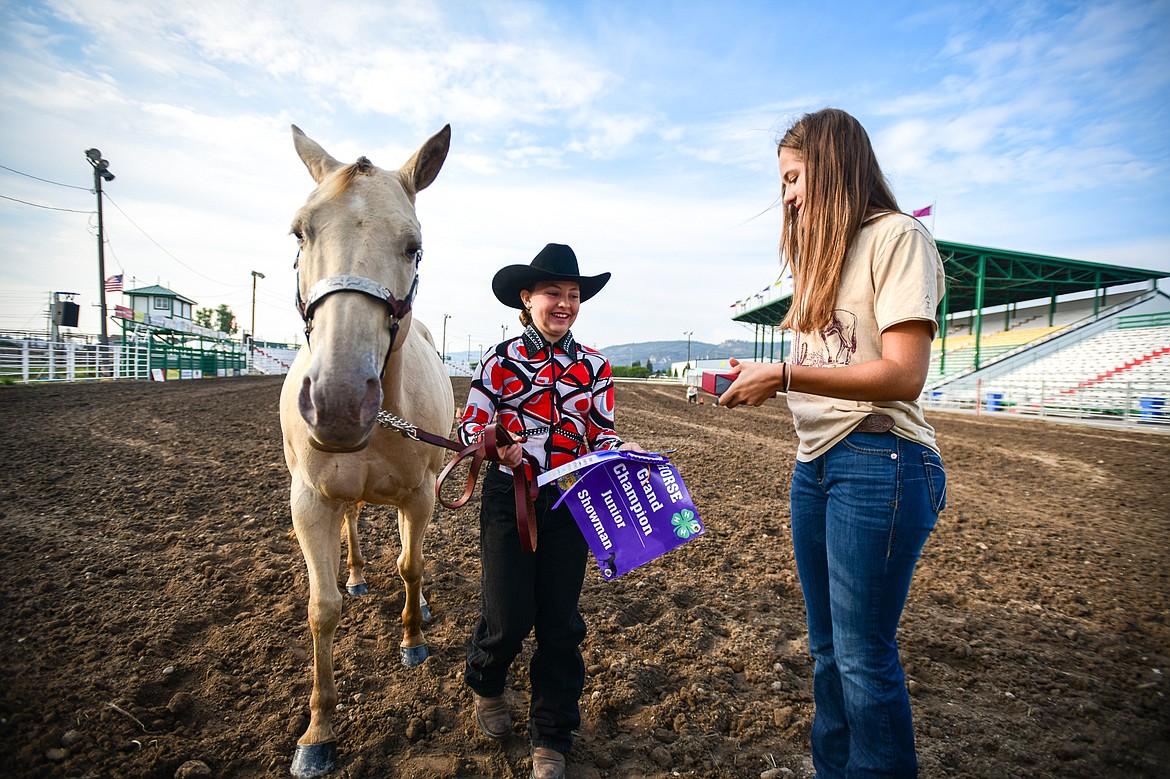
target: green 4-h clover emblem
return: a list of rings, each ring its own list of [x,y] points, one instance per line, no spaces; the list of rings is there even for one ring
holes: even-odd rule
[[[681,538],[686,539],[693,535],[700,533],[702,528],[695,516],[694,512],[688,509],[684,509],[674,514],[671,520],[675,534]]]

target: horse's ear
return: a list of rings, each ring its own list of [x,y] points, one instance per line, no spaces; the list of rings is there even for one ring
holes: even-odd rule
[[[296,151],[314,179],[319,184],[330,173],[343,165],[331,156],[318,144],[307,136],[295,125],[291,126]]]
[[[426,142],[398,172],[403,185],[412,195],[424,189],[432,183],[437,176],[449,151],[451,132],[449,123]]]

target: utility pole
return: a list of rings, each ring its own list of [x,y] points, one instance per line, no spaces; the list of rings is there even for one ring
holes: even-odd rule
[[[693,331],[685,331],[684,333],[687,337],[687,365],[689,370],[691,359],[691,336],[693,335]]]
[[[445,364],[447,360],[446,345],[447,344],[446,335],[447,321],[451,318],[449,314],[444,314],[442,344],[442,360]]]
[[[252,269],[251,274],[253,278],[252,304],[251,319],[249,357],[250,355],[250,363],[254,361],[255,322],[256,296],[257,280],[265,278],[264,274]]]
[[[97,203],[98,230],[97,237],[100,304],[100,342],[103,346],[108,344],[107,321],[107,309],[105,291],[104,247],[104,236],[102,190],[102,180],[113,181],[116,177],[108,170],[109,162],[101,156],[101,151],[93,147],[85,151],[86,156],[94,171],[94,180]]]

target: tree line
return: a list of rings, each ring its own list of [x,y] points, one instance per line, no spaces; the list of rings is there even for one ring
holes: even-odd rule
[[[648,357],[644,364],[639,361],[635,361],[629,366],[623,366],[611,365],[612,375],[617,378],[647,378],[655,374],[654,368],[651,360]]]
[[[221,304],[216,309],[206,308],[196,309],[193,320],[196,325],[228,334],[233,335],[238,332],[238,328],[235,315],[226,304]]]

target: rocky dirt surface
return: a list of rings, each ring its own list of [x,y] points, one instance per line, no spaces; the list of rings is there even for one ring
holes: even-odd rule
[[[6,439],[0,476],[0,622],[0,775],[8,777],[260,777],[287,775],[294,743],[305,727],[311,681],[305,568],[291,529],[277,415],[279,377],[176,382],[0,387],[0,426]],[[1170,775],[1170,576],[1170,435],[1132,430],[1106,430],[1003,417],[932,414],[950,475],[949,505],[925,549],[899,633],[925,777],[1164,777]],[[617,392],[619,431],[650,449],[672,448],[708,533],[611,583],[591,569],[581,602],[591,632],[583,648],[588,668],[581,732],[570,758],[569,778],[810,776],[806,743],[813,710],[803,607],[789,539],[787,492],[796,440],[782,399],[753,410],[687,405],[680,387],[622,383]],[[517,732],[500,744],[477,734],[460,667],[479,604],[476,509],[438,510],[427,540],[430,660],[413,670],[398,662],[402,587],[393,564],[399,551],[393,509],[367,506],[361,525],[372,595],[346,601],[335,653],[340,695],[338,777],[527,777],[530,766],[524,728],[527,653],[516,665],[511,699]]]

